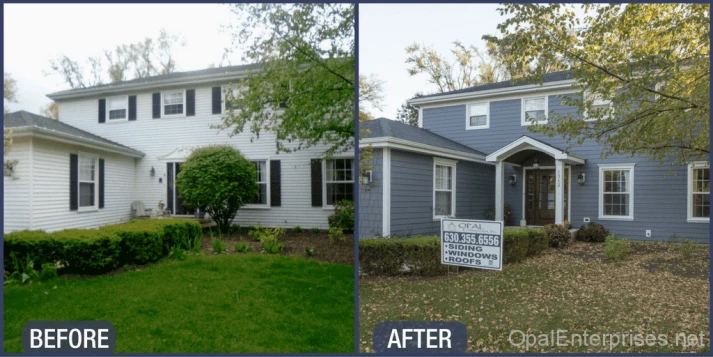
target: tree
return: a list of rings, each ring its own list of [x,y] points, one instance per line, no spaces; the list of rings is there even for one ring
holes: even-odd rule
[[[485,36],[490,43],[508,43],[510,54],[502,58],[505,64],[529,63],[532,69],[526,79],[540,84],[544,74],[551,70],[542,64],[551,59],[568,63],[573,77],[584,90],[583,95],[562,97],[564,103],[578,108],[577,112],[564,115],[549,112],[548,125],[532,125],[530,130],[552,136],[563,136],[571,146],[591,139],[603,147],[602,157],[613,155],[641,155],[662,163],[668,159],[673,164],[709,158],[710,144],[709,112],[710,50],[710,4],[582,4],[579,17],[575,12],[575,5],[553,4],[546,5],[526,4],[505,4],[498,10],[502,16],[511,16],[497,26],[501,36]],[[580,120],[584,114],[590,121]]]
[[[87,58],[85,62],[81,63],[63,54],[50,60],[50,70],[48,74],[58,74],[72,89],[90,87],[102,84],[106,82],[115,83],[127,80],[171,73],[177,70],[174,52],[177,46],[186,46],[185,38],[180,34],[170,34],[163,28],[156,39],[148,38],[134,43],[117,45],[113,50],[103,50],[101,55]]]
[[[12,78],[11,74],[7,72],[4,72],[4,101],[7,102],[13,102],[11,103],[17,102],[17,87],[16,80]],[[8,105],[4,104],[4,112],[6,115],[9,111]]]
[[[405,101],[397,111],[396,120],[402,123],[417,127],[418,126],[419,112],[418,108],[412,106]],[[424,95],[420,93],[416,93],[412,98],[418,98]]]
[[[283,4],[263,3],[259,4],[233,4],[233,11],[239,19],[237,24],[230,27],[234,35],[234,47],[244,48],[242,61],[253,64],[246,78],[238,84],[240,95],[234,96],[231,89],[226,94],[230,107],[241,110],[230,110],[214,128],[228,130],[231,136],[248,130],[257,138],[263,129],[275,133],[277,152],[290,152],[322,144],[328,144],[325,157],[354,147],[355,73],[354,46],[354,4],[315,3]]]
[[[219,145],[195,149],[181,166],[181,171],[178,175],[176,181],[180,196],[186,206],[197,208],[206,212],[216,223],[219,230],[226,232],[240,207],[251,202],[258,196],[258,186],[256,182],[256,170],[255,165],[246,159],[233,147],[226,145]]]
[[[51,118],[57,120],[59,119],[59,110],[58,105],[56,102],[52,102],[40,108],[40,113],[45,116],[49,118]]]

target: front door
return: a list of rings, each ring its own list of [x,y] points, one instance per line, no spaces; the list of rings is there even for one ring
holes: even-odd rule
[[[183,215],[188,214],[194,214],[193,210],[183,204],[183,199],[179,196],[179,192],[176,183],[176,178],[180,171],[180,167],[181,163],[177,162],[167,163],[167,209],[173,214]]]
[[[556,177],[555,170],[528,170],[526,175],[525,200],[525,206],[526,220],[528,225],[535,225],[539,226],[554,223],[555,221],[555,208],[556,202],[555,198],[556,182]],[[564,218],[567,219],[568,187],[568,169],[565,169],[564,178]]]

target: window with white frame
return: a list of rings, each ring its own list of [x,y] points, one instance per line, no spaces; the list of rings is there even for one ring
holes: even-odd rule
[[[111,120],[126,120],[128,117],[128,97],[125,96],[121,97],[115,97],[107,99],[107,117]]]
[[[433,196],[434,218],[450,217],[455,216],[455,172],[456,170],[455,161],[439,159],[434,159],[434,192]]]
[[[256,171],[256,182],[258,185],[258,194],[256,199],[249,204],[256,205],[268,205],[269,183],[268,160],[256,160],[251,162],[255,165]]]
[[[184,114],[185,92],[183,91],[176,91],[172,92],[167,92],[163,93],[163,99],[162,110],[164,116],[176,116]]]
[[[235,99],[239,97],[242,91],[240,88],[233,86],[229,86],[227,85],[222,87],[223,93],[223,112],[225,113],[232,109],[237,109],[232,103]]]
[[[695,221],[710,222],[710,167],[708,163],[704,162],[699,162],[688,165],[688,221]]]
[[[586,94],[593,101],[589,108],[585,113],[585,121],[592,121],[602,119],[607,119],[609,116],[612,104],[611,100],[605,99],[599,94],[590,93]]]
[[[614,165],[600,166],[599,175],[599,219],[612,219],[633,220],[634,181],[634,165],[625,164],[623,165]]]
[[[331,206],[342,200],[353,201],[354,179],[354,166],[353,159],[349,158],[336,158],[325,161],[325,202],[327,206]]]
[[[98,170],[97,158],[92,156],[80,154],[78,158],[79,204],[79,209],[93,209],[97,207],[97,192],[98,186],[97,182]]]
[[[467,118],[466,129],[484,129],[489,128],[489,103],[476,103],[468,105],[468,113]]]
[[[547,123],[547,96],[543,96],[539,97],[522,98],[522,117],[521,124],[524,125],[539,124],[543,124]]]

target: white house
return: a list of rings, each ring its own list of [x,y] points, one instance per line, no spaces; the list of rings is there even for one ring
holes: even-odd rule
[[[328,160],[321,159],[328,145],[309,148],[290,153],[277,153],[274,134],[265,132],[253,140],[249,131],[229,138],[228,132],[212,128],[225,112],[223,87],[246,76],[247,66],[234,66],[170,74],[100,86],[58,92],[47,95],[59,104],[59,121],[24,112],[4,115],[4,127],[14,130],[12,149],[4,160],[18,160],[11,175],[4,177],[4,233],[25,229],[53,231],[70,228],[87,228],[128,221],[132,216],[132,202],[141,201],[146,208],[155,208],[161,200],[174,215],[193,215],[194,210],[183,206],[174,183],[181,164],[194,148],[208,145],[231,144],[256,165],[261,194],[257,201],[240,209],[234,220],[235,224],[313,228],[328,228],[327,216],[331,214],[334,201],[353,198],[354,164],[352,153]]]

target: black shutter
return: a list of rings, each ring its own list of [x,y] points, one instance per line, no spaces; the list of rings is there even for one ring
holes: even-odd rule
[[[70,194],[70,211],[78,210],[78,154],[70,154],[70,176],[69,174],[70,188],[69,192]]]
[[[105,200],[104,190],[105,184],[105,179],[104,181],[105,173],[105,160],[103,159],[99,159],[99,193],[98,202],[99,208],[104,208]]]
[[[270,160],[270,191],[271,206],[281,206],[281,169],[280,160]]]
[[[106,100],[104,99],[99,99],[98,104],[98,122],[101,123],[105,123],[106,119]]]
[[[311,182],[312,204],[313,207],[320,207],[323,205],[322,194],[322,160],[318,159],[311,159]]]
[[[155,120],[156,119],[161,117],[161,93],[153,93],[152,98],[152,116]]]
[[[195,89],[188,89],[190,90],[186,90],[186,115],[189,116],[195,116]]]
[[[221,114],[222,112],[221,104],[222,98],[222,92],[221,87],[213,87],[212,90],[212,113],[215,114]]]
[[[173,170],[174,166],[173,163],[167,163],[167,205],[166,210],[170,210],[172,214],[176,214],[173,211],[173,187],[174,183],[173,176]]]
[[[128,99],[128,106],[129,104],[128,113],[128,120],[131,121],[135,121],[137,118],[137,110],[136,106],[137,102],[137,97],[135,96],[129,96]]]

